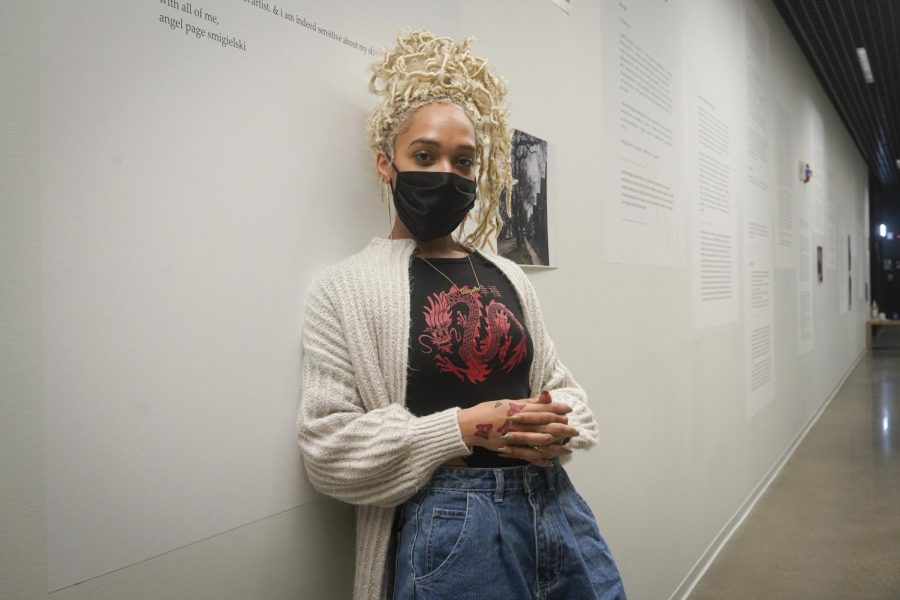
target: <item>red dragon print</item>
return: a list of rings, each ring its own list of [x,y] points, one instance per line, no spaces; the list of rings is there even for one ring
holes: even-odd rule
[[[435,363],[441,372],[451,373],[461,380],[477,383],[483,382],[493,369],[490,363],[499,360],[501,370],[508,373],[521,363],[527,352],[525,329],[510,310],[501,302],[491,297],[486,307],[482,295],[498,298],[502,295],[495,286],[483,286],[478,292],[472,293],[465,285],[461,291],[453,285],[448,292],[439,292],[428,297],[428,305],[424,310],[426,330],[417,338],[425,354],[433,354]]]

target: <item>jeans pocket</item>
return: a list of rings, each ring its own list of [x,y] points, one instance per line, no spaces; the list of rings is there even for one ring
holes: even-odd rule
[[[579,505],[581,508],[592,521],[596,521],[596,517],[592,510],[584,498],[572,487],[572,495],[574,499]]]
[[[436,505],[432,507],[427,527],[422,555],[416,563],[423,566],[422,574],[414,579],[417,584],[424,584],[434,581],[448,571],[460,553],[467,536],[470,523],[470,512],[468,506],[468,495],[466,495],[465,509]]]
[[[560,500],[563,504],[563,509],[571,528],[575,531],[577,535],[593,539],[606,550],[607,544],[600,531],[596,516],[584,498],[575,488],[568,475],[564,473],[564,482],[563,491]]]
[[[596,521],[596,517],[586,501],[576,489],[568,475],[564,469],[560,469],[561,478],[565,492],[569,498],[575,502],[591,521]]]

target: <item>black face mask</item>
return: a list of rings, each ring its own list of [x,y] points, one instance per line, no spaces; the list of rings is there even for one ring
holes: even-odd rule
[[[395,206],[399,217],[416,239],[427,242],[452,233],[459,225],[474,205],[476,193],[476,182],[456,174],[447,172],[409,171],[400,172],[392,162],[397,175],[393,193]]]

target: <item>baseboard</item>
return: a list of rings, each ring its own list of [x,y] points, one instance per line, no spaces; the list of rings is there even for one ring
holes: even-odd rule
[[[791,457],[797,448],[843,386],[846,380],[866,354],[865,349],[847,370],[824,403],[808,421],[783,453],[716,536],[669,598],[669,600],[686,600],[724,546],[743,522]]]

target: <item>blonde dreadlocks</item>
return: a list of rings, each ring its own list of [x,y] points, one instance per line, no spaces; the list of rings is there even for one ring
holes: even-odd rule
[[[370,91],[384,99],[367,122],[372,150],[384,152],[392,160],[395,140],[417,108],[435,102],[453,103],[461,107],[474,125],[476,134],[477,196],[475,215],[476,227],[462,242],[470,246],[483,247],[487,242],[492,248],[502,226],[499,210],[500,196],[505,196],[507,214],[511,213],[509,192],[512,187],[510,147],[510,136],[506,126],[506,86],[503,79],[489,70],[485,59],[470,55],[471,37],[459,44],[447,37],[438,37],[425,29],[400,34],[395,48],[385,51],[382,57],[371,65]]]

